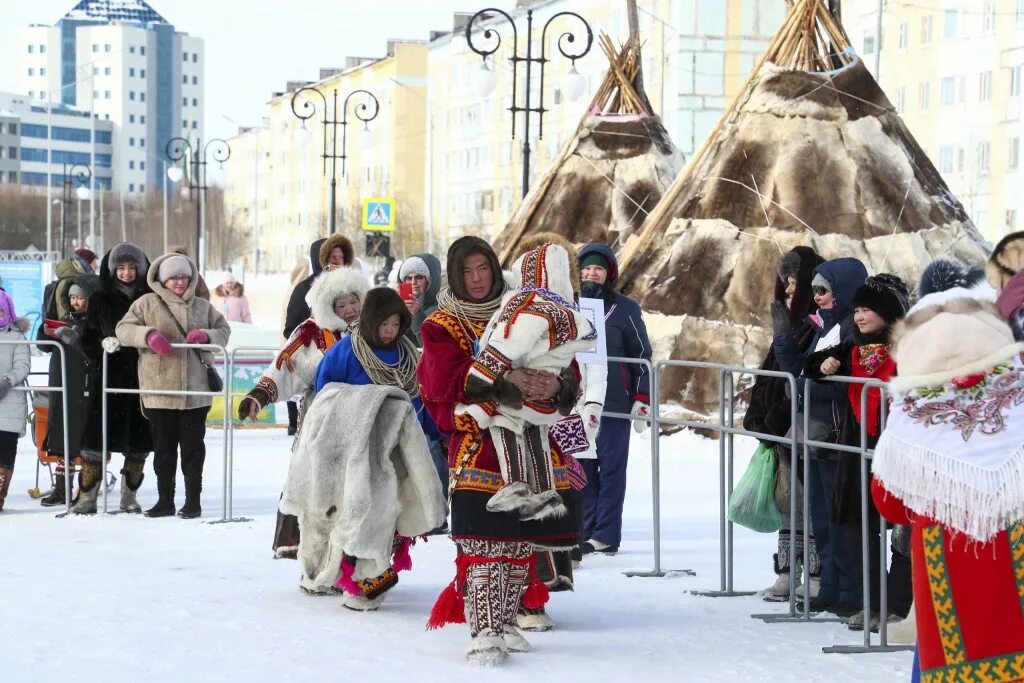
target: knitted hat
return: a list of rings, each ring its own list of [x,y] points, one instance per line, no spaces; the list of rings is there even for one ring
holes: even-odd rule
[[[832,286],[830,282],[820,273],[815,273],[811,283],[812,288],[820,287],[830,292],[832,291]]]
[[[181,255],[176,254],[163,259],[160,263],[157,280],[161,283],[167,282],[172,276],[185,275],[191,279],[193,275],[192,265],[188,258]]]
[[[590,266],[597,266],[602,268],[606,271],[610,271],[610,264],[605,256],[596,252],[590,252],[585,255],[580,262],[580,269]]]
[[[418,256],[410,256],[402,262],[399,272],[399,280],[403,282],[407,276],[414,275],[420,275],[426,278],[429,283],[431,279],[430,271],[428,266],[424,260]]]
[[[378,327],[389,317],[395,314],[399,315],[399,338],[411,328],[411,316],[405,304],[395,290],[385,287],[379,287],[368,290],[362,305],[358,326],[361,335],[371,346],[381,348],[385,346],[378,336]]]
[[[462,275],[464,261],[471,255],[476,254],[484,255],[490,264],[493,277],[492,288],[487,297],[478,303],[490,301],[500,296],[505,288],[499,259],[489,243],[476,236],[463,236],[451,244],[447,257],[447,267],[448,281],[452,292],[457,298],[469,301],[472,300],[466,289]]]
[[[73,283],[69,288],[68,293],[69,297],[88,298],[85,292],[79,284]]]
[[[869,277],[865,280],[863,285],[855,292],[852,302],[854,308],[866,308],[872,310],[890,325],[905,316],[910,306],[909,297],[909,291],[906,284],[897,276],[887,273],[883,273],[878,275]]]
[[[940,258],[935,260],[925,268],[918,284],[918,298],[922,299],[928,295],[956,288],[970,289],[984,280],[985,276],[983,270],[973,269],[961,261],[951,258]]]

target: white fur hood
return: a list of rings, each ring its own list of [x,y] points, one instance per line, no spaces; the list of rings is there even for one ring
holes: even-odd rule
[[[310,308],[312,317],[322,329],[338,330],[344,332],[348,331],[348,325],[334,312],[334,302],[340,297],[346,294],[356,294],[361,302],[365,301],[365,296],[369,288],[369,284],[366,278],[359,270],[347,267],[340,267],[324,272],[315,278],[305,301]]]
[[[555,293],[571,304],[574,299],[574,289],[571,277],[572,268],[567,250],[558,244],[547,244],[539,248],[531,250],[522,255],[512,266],[512,272],[517,286],[527,288],[543,288]]]

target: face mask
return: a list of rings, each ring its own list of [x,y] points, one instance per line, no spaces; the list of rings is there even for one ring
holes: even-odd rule
[[[604,289],[603,285],[596,283],[587,281],[582,284],[581,289],[581,295],[586,298],[601,298]]]

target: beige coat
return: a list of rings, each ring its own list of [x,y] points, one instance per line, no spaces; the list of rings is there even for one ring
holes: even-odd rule
[[[208,334],[211,344],[223,346],[227,344],[231,331],[226,319],[207,301],[196,296],[198,270],[190,261],[194,277],[183,297],[179,297],[157,281],[160,264],[172,254],[166,254],[156,259],[148,270],[147,281],[153,292],[137,299],[116,327],[116,337],[124,345],[140,349],[138,365],[140,388],[144,390],[169,390],[208,391],[207,375],[195,352],[185,349],[175,349],[171,355],[164,357],[153,352],[146,343],[146,337],[153,329],[161,332],[170,343],[184,343],[184,338],[170,317],[170,312],[185,331],[202,330]],[[210,406],[213,400],[207,396],[176,396],[144,395],[142,399],[144,408],[182,410]],[[203,357],[210,364],[215,359],[210,351],[202,351]]]

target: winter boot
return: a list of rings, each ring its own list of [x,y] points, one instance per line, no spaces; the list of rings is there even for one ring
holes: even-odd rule
[[[133,460],[126,460],[122,469],[121,492],[119,509],[126,513],[141,513],[142,509],[136,498],[136,493],[144,478],[144,462]]]
[[[173,516],[175,513],[174,498],[175,488],[175,475],[172,473],[171,475],[162,477],[158,475],[158,480],[157,484],[158,492],[158,501],[154,506],[144,512],[144,516],[153,518],[160,517]]]
[[[892,623],[892,619],[887,629],[887,642],[890,644],[915,644],[917,640],[916,615],[913,603],[906,618],[897,623]]]
[[[53,488],[49,494],[40,500],[41,507],[53,507],[64,506],[66,503],[66,493],[65,488],[66,484],[64,472],[56,474]]]
[[[528,609],[520,606],[516,618],[516,627],[522,630],[533,632],[545,632],[551,630],[554,626],[554,622],[543,607],[536,609]]]
[[[0,513],[3,510],[4,502],[8,492],[13,474],[13,470],[0,468]]]
[[[84,462],[80,474],[79,488],[80,492],[78,499],[72,507],[71,512],[75,514],[95,514],[97,510],[97,497],[100,491],[101,477],[101,469],[99,464]]]
[[[608,555],[615,555],[618,551],[618,546],[611,546],[595,539],[590,539],[582,544],[580,547],[583,555],[592,554],[594,553]]]
[[[201,479],[189,477],[185,480],[186,490],[186,501],[183,507],[178,511],[177,515],[183,519],[191,519],[200,517],[202,513],[200,502],[200,496],[202,488]]]
[[[789,600],[789,589],[790,573],[787,571],[778,574],[775,582],[762,592],[762,600],[769,602],[784,602]],[[799,576],[796,579],[796,585],[798,589],[801,584]]]
[[[477,634],[472,640],[466,652],[466,659],[469,663],[481,666],[494,666],[504,663],[508,655],[508,648],[505,640],[501,634],[491,630],[484,630]]]
[[[362,595],[354,595],[349,593],[345,593],[342,599],[342,606],[353,611],[375,611],[385,599],[387,593],[382,593],[373,598],[369,598]]]
[[[818,594],[821,581],[819,577],[812,576],[809,581],[811,599],[814,599]],[[802,585],[796,588],[796,596],[798,600],[802,600],[804,596],[805,587]]]

